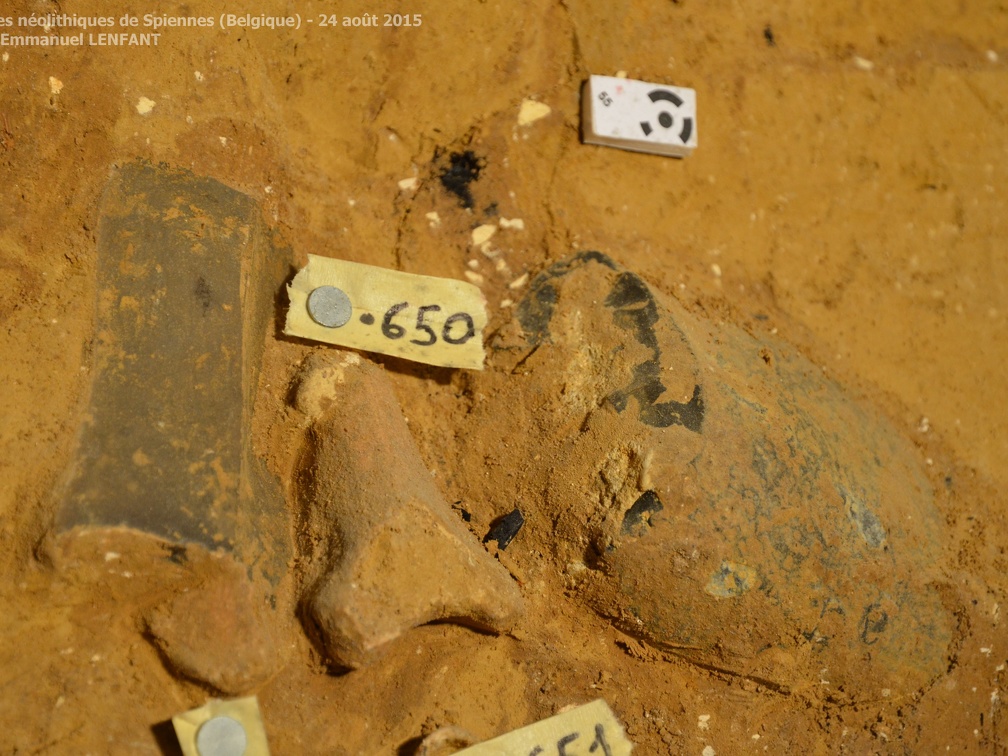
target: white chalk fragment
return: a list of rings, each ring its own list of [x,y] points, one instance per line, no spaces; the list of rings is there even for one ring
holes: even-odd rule
[[[427,218],[430,223],[430,227],[433,228],[439,226],[441,222],[439,215],[435,210],[430,212],[426,213],[425,217]]]
[[[530,275],[526,272],[517,278],[512,281],[508,284],[508,288],[512,290],[516,290],[520,288],[526,284]]]
[[[716,277],[720,278],[722,275],[722,271],[720,266],[716,263],[712,263],[710,267],[712,274]]]
[[[709,722],[712,716],[708,714],[703,714],[698,716],[698,721],[697,725],[699,729],[704,730],[709,729]]]
[[[866,71],[872,71],[874,68],[874,63],[869,60],[859,56],[854,56],[853,60],[854,64],[859,70]]]
[[[152,111],[156,104],[154,101],[142,95],[135,106],[138,113],[143,116],[147,115]]]
[[[472,283],[478,285],[482,285],[484,282],[484,277],[481,275],[470,270],[464,272],[465,277]]]
[[[997,63],[999,59],[998,53],[993,50],[986,50],[986,56],[987,60],[991,63]]]
[[[524,230],[525,226],[523,219],[519,218],[509,219],[502,217],[499,220],[499,226],[503,229],[507,229]]]
[[[518,126],[528,126],[537,121],[549,115],[551,111],[550,107],[544,103],[539,102],[528,98],[522,101],[518,117]]]
[[[411,177],[400,180],[398,183],[399,190],[404,192],[409,191],[416,189],[418,182],[417,177]]]
[[[472,231],[471,237],[471,241],[474,246],[478,246],[482,245],[490,239],[497,231],[497,226],[494,224],[485,224],[479,226]]]
[[[50,89],[52,95],[59,95],[64,87],[63,82],[57,78],[53,76],[49,76],[48,81]]]
[[[204,76],[201,72],[197,70],[198,71],[194,71],[194,76],[196,80],[196,81],[201,82],[204,80]]]

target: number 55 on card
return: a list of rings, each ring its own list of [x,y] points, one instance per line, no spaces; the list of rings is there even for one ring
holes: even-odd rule
[[[487,322],[485,298],[479,289],[468,282],[407,273],[309,254],[309,261],[288,286],[290,305],[284,330],[285,334],[445,367],[482,369],[484,361],[483,332]]]

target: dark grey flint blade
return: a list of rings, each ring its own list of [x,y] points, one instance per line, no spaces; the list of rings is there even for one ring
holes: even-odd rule
[[[234,549],[238,536],[281,533],[282,501],[278,484],[251,453],[248,430],[265,332],[271,320],[274,298],[287,272],[286,257],[273,249],[261,225],[259,208],[251,198],[210,179],[138,163],[118,170],[103,197],[98,235],[97,299],[90,406],[80,432],[79,449],[57,522],[59,531],[78,526],[127,526],[173,541]]]

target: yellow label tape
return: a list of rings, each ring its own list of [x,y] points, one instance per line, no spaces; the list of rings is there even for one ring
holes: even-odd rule
[[[309,261],[288,286],[290,303],[284,332],[290,335],[440,366],[482,370],[484,360],[483,331],[487,323],[486,302],[482,293],[475,285],[462,281],[407,273],[309,254]]]
[[[268,744],[256,697],[228,700],[212,700],[203,706],[175,716],[172,721],[182,752],[186,756],[208,756],[226,753],[241,753],[245,756],[269,756]]]
[[[457,752],[456,756],[626,756],[631,753],[633,746],[624,733],[622,726],[604,700],[599,699],[590,703],[570,710],[507,734]]]

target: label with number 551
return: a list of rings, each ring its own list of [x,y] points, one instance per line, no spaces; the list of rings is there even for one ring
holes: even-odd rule
[[[309,261],[288,286],[290,305],[284,330],[286,334],[352,348],[391,355],[438,366],[483,369],[484,355],[482,334],[487,322],[485,299],[481,291],[469,282],[407,273],[309,254]]]

